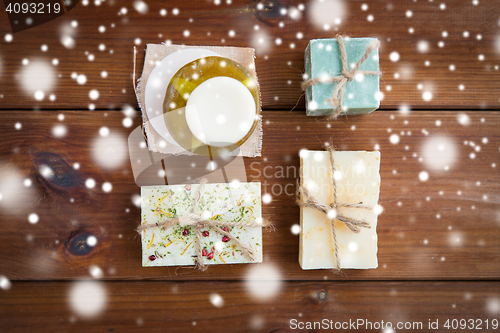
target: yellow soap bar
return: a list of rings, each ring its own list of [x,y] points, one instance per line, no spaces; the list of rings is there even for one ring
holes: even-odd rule
[[[335,178],[337,186],[337,203],[345,203],[360,204],[375,208],[379,199],[380,179],[380,152],[352,151],[337,152],[333,152],[335,171]],[[354,233],[341,221],[335,220],[335,225],[341,268],[365,269],[378,267],[377,252],[377,217],[376,210],[370,210],[359,208],[344,208],[338,208],[338,213],[351,218],[368,222],[371,228],[361,228],[360,233]],[[315,209],[301,207],[301,226],[299,260],[300,265],[304,270],[313,269],[336,269],[335,248],[332,230],[331,221],[325,213]],[[309,193],[320,202],[329,205],[333,200],[332,170],[328,151],[314,151],[302,150],[300,154],[301,168],[301,186],[306,186]]]

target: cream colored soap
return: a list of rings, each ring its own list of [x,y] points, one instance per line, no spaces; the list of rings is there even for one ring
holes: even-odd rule
[[[333,152],[336,171],[334,175],[337,183],[337,203],[361,203],[366,206],[375,207],[379,199],[380,179],[380,152],[353,151]],[[341,268],[365,269],[378,267],[377,252],[377,216],[375,211],[358,208],[339,208],[339,214],[352,218],[368,222],[372,228],[362,228],[357,234],[352,231],[342,222],[335,220],[335,224]],[[301,207],[301,228],[299,258],[300,265],[304,270],[313,269],[329,269],[336,268],[335,251],[331,222],[327,215],[320,211],[310,208]],[[323,204],[331,204],[333,200],[333,186],[331,178],[332,170],[328,151],[314,151],[302,150],[300,154],[301,166],[301,187],[305,184],[310,194]]]

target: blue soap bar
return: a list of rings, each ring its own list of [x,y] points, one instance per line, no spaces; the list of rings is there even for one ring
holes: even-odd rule
[[[342,76],[342,66],[341,55],[337,39],[331,39],[315,39],[310,41],[305,52],[305,63],[306,79]],[[380,106],[379,75],[358,75],[356,78],[347,82],[343,94],[342,111],[341,115],[367,114],[372,112]],[[308,116],[323,116],[332,114],[335,110],[327,99],[332,98],[337,82],[320,82],[306,88],[306,112]],[[349,71],[362,58],[371,42],[378,40],[374,38],[348,38],[343,39],[346,51],[347,64]],[[359,67],[358,71],[379,71],[379,54],[377,47]]]

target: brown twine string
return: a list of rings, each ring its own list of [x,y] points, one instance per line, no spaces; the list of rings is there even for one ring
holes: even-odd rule
[[[360,71],[358,70],[361,65],[369,56],[374,50],[380,46],[380,42],[378,40],[370,43],[366,49],[362,58],[358,60],[354,67],[349,71],[347,63],[347,58],[346,51],[342,35],[337,35],[336,38],[337,39],[341,55],[342,67],[341,75],[327,78],[313,78],[302,82],[301,86],[303,90],[310,86],[320,83],[327,83],[338,82],[333,92],[332,97],[327,99],[334,110],[334,113],[326,118],[327,121],[336,119],[342,111],[343,96],[345,88],[348,82],[352,81],[357,73],[365,75],[374,75],[379,76],[383,73],[379,71]]]
[[[239,226],[248,227],[273,227],[269,220],[263,218],[262,222],[252,222],[253,218],[247,222],[238,222],[222,221],[206,220],[199,215],[198,207],[204,187],[207,181],[206,179],[202,179],[199,187],[193,199],[193,212],[177,218],[168,219],[157,223],[149,223],[140,225],[137,229],[139,233],[144,230],[154,228],[161,228],[165,230],[174,225],[178,224],[182,226],[190,226],[195,229],[196,235],[196,241],[197,263],[198,267],[202,270],[207,270],[203,260],[201,243],[202,229],[209,228],[222,235],[227,237],[235,242],[249,257],[252,262],[256,259],[254,251],[251,247],[244,244],[238,239],[230,233],[225,231],[218,226],[229,227],[235,227]]]
[[[315,197],[310,194],[305,186],[301,186],[297,183],[296,199],[296,203],[300,206],[313,209],[318,210],[324,213],[328,216],[329,211],[335,210],[336,214],[335,218],[331,218],[332,231],[335,250],[335,257],[337,270],[341,270],[340,265],[340,259],[338,253],[338,246],[335,225],[335,220],[338,220],[343,223],[353,232],[357,234],[362,230],[359,228],[372,228],[367,221],[351,218],[339,213],[339,208],[345,207],[348,208],[358,208],[370,210],[374,208],[360,204],[346,203],[341,203],[337,202],[337,184],[333,174],[336,172],[334,161],[333,153],[335,150],[330,146],[326,148],[330,154],[330,162],[332,171],[331,175],[331,179],[333,186],[333,202],[328,205],[319,202]],[[304,202],[301,195],[305,198]]]
[[[136,61],[137,51],[136,46],[134,46],[134,50],[133,67],[133,84],[134,92],[137,98],[139,99],[137,92],[136,70]],[[142,129],[142,133],[145,140],[146,144],[148,144],[148,140],[145,128],[145,124],[144,123],[141,125]]]

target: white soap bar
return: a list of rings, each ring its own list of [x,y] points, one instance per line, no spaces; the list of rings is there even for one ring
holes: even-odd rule
[[[244,84],[237,80],[229,77],[220,76],[211,78],[205,81],[193,90],[187,101],[185,114],[187,123],[191,131],[196,138],[206,144],[214,146],[223,147],[234,144],[243,139],[251,129],[256,117],[256,106],[255,101],[250,91]]]
[[[337,187],[337,203],[352,203],[375,207],[378,203],[380,184],[380,152],[352,151],[334,152],[335,176]],[[359,208],[339,208],[338,213],[351,218],[368,222],[371,228],[362,228],[357,234],[352,231],[342,222],[335,220],[335,225],[341,268],[365,269],[378,267],[377,254],[377,215],[375,211]],[[335,249],[332,231],[331,221],[323,212],[310,208],[301,207],[301,228],[299,258],[299,262],[302,269],[329,269],[336,268]],[[320,202],[329,205],[333,200],[332,170],[328,151],[314,151],[302,150],[300,154],[301,168],[301,187],[305,184],[310,194]]]

